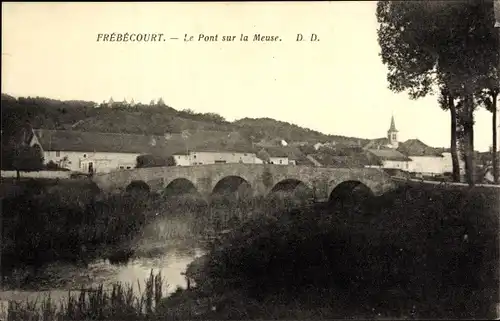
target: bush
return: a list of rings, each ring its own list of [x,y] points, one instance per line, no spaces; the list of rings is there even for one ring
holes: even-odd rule
[[[334,292],[341,293],[346,307],[352,302],[387,311],[393,317],[416,307],[419,317],[488,317],[490,306],[498,295],[498,277],[495,273],[498,259],[498,223],[496,210],[499,204],[494,192],[481,190],[445,190],[433,187],[403,188],[373,201],[390,206],[367,206],[370,215],[354,215],[333,213],[328,209],[305,209],[275,217],[251,221],[233,232],[209,256],[196,282],[204,290],[222,293],[231,289],[242,290],[248,297],[260,300],[277,295],[289,302],[304,293]]]
[[[65,168],[62,167],[57,164],[53,161],[51,160],[45,165],[45,169],[47,170],[60,171],[70,171],[69,169]]]
[[[175,159],[171,156],[165,158],[160,156],[155,155],[151,155],[147,154],[149,155],[141,155],[137,157],[136,164],[136,168],[154,167],[173,166],[177,165]]]

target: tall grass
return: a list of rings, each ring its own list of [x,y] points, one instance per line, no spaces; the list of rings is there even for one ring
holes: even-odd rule
[[[56,261],[78,262],[85,263],[106,254],[107,248],[126,247],[139,232],[147,221],[150,214],[148,210],[153,204],[152,199],[139,199],[132,196],[105,196],[94,194],[85,189],[73,190],[65,190],[60,186],[55,186],[48,189],[43,189],[36,193],[28,193],[12,198],[2,199],[3,215],[3,234],[2,263],[3,275],[8,275],[15,269],[19,267],[30,266],[34,267],[34,274],[44,264]]]
[[[83,289],[77,294],[69,292],[67,297],[64,301],[56,302],[50,297],[45,297],[38,301],[17,302],[13,301],[9,302],[7,312],[9,321],[26,321],[31,320],[35,321],[90,320],[146,320],[159,319],[165,315],[167,311],[160,311],[161,301],[166,298],[163,288],[165,284],[161,274],[154,274],[152,270],[149,277],[145,282],[144,291],[137,293],[133,291],[132,285],[120,283],[113,284],[110,289],[101,285],[92,289]]]

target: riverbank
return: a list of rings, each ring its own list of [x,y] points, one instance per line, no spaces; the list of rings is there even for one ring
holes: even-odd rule
[[[3,218],[2,263],[2,276],[6,277],[6,283],[30,283],[29,279],[43,277],[39,272],[44,266],[53,262],[61,262],[84,266],[98,259],[108,259],[120,265],[133,257],[150,256],[161,251],[165,243],[179,247],[181,243],[194,243],[219,229],[223,229],[234,222],[233,218],[247,212],[246,208],[236,206],[232,208],[214,208],[199,200],[189,196],[166,198],[158,194],[144,195],[103,195],[96,192],[91,185],[86,185],[82,182],[57,183],[43,181],[30,180],[22,182],[22,193],[2,200]]]
[[[160,319],[167,317],[179,319],[208,319],[341,318],[359,317],[375,319],[388,318],[415,318],[490,319],[495,317],[499,283],[498,276],[498,212],[499,202],[497,192],[484,189],[452,189],[424,185],[405,187],[377,198],[355,203],[322,204],[278,212],[270,207],[243,221],[218,242],[205,257],[188,267],[188,276],[196,286],[188,290],[178,290],[167,298],[161,296],[154,310],[147,313],[125,302],[139,302],[151,300],[140,296],[116,301],[100,301],[103,305],[96,311],[96,306],[85,306],[86,315],[104,319]],[[113,314],[116,309],[130,314]],[[90,292],[89,303],[93,294],[104,296],[98,292]],[[83,317],[71,315],[77,321]]]
[[[478,188],[452,189],[424,184],[409,186],[353,206],[319,204],[313,207],[292,210],[278,217],[269,216],[246,224],[234,231],[196,267],[189,266],[193,273],[189,275],[197,285],[197,289],[183,293],[185,300],[209,300],[217,306],[217,315],[210,311],[206,318],[228,319],[253,318],[342,318],[357,316],[367,318],[418,318],[487,319],[496,317],[499,291],[498,264],[499,257],[498,220],[499,197],[496,189]]]

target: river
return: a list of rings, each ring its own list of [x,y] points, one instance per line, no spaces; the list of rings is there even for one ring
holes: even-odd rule
[[[36,289],[29,290],[11,289],[0,291],[0,301],[4,303],[10,300],[18,301],[35,300],[44,296],[50,295],[52,299],[58,300],[66,298],[70,290],[76,293],[83,288],[89,288],[101,284],[109,288],[113,283],[120,282],[131,284],[135,291],[144,291],[145,281],[149,276],[151,272],[156,273],[160,272],[165,282],[163,290],[165,295],[174,292],[177,287],[186,288],[186,280],[182,274],[188,265],[196,258],[201,256],[205,253],[201,248],[190,246],[170,246],[163,247],[162,251],[154,256],[132,258],[128,263],[121,265],[111,265],[108,260],[97,260],[88,264],[87,268],[66,264],[57,263],[46,266],[41,272],[44,277],[44,281],[36,285]]]

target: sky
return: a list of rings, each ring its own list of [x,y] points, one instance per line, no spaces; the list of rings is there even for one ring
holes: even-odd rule
[[[436,95],[413,101],[404,93],[397,94],[390,91],[386,79],[387,68],[381,62],[377,39],[376,2],[337,1],[333,2],[261,2],[163,3],[159,2],[105,3],[2,3],[2,92],[15,96],[38,96],[65,100],[118,101],[125,99],[146,103],[162,97],[166,104],[178,110],[190,109],[196,112],[215,112],[228,119],[269,117],[325,133],[366,138],[385,137],[393,114],[401,141],[416,138],[431,146],[446,147],[450,145],[450,114],[438,108]],[[491,113],[480,109],[475,115],[475,149],[486,152],[491,144]],[[97,42],[98,33],[162,33],[166,41],[154,42]],[[280,36],[281,42],[253,42],[253,34]],[[295,41],[300,32],[307,40],[313,32],[320,41]],[[218,41],[197,41],[200,34],[210,36],[218,34]],[[222,36],[236,36],[237,41],[221,42]],[[248,42],[239,41],[241,33],[250,37]],[[194,36],[194,41],[184,42],[185,34]]]

